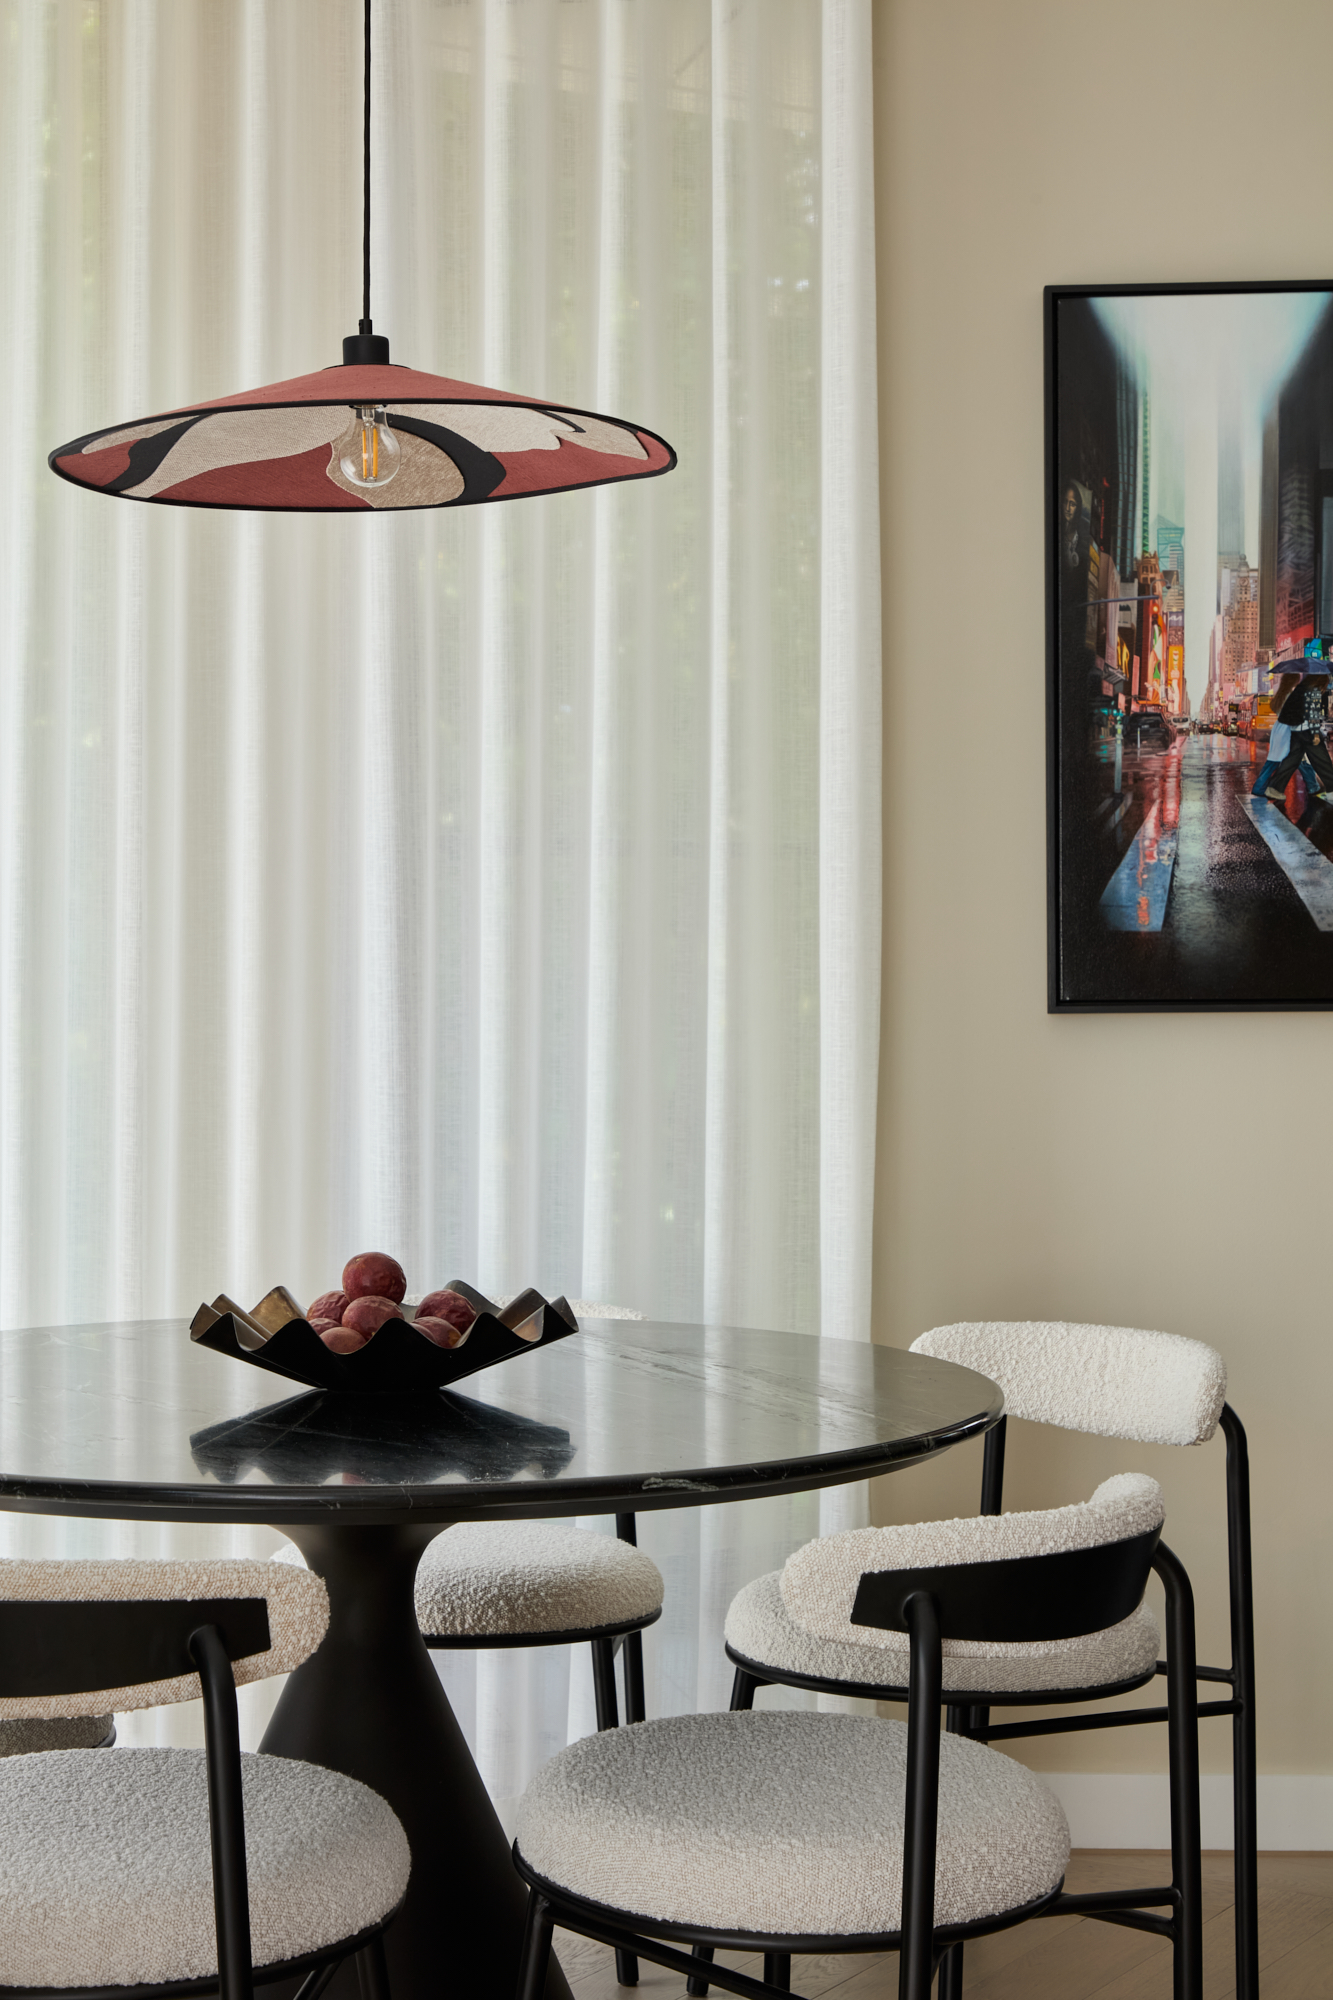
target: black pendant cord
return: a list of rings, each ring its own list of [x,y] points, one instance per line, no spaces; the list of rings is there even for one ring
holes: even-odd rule
[[[357,334],[343,340],[343,360],[345,365],[387,365],[389,361],[389,342],[384,336],[373,334],[371,314],[371,123],[372,101],[372,0],[364,0],[363,143],[363,221],[362,268],[363,286],[362,315]]]
[[[371,0],[364,1],[364,121],[363,242],[363,304],[361,332],[371,332],[371,299],[370,270],[371,248],[371,59],[372,53]]]

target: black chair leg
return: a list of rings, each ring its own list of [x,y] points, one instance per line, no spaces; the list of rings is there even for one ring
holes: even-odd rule
[[[765,1983],[776,1986],[784,1991],[791,1992],[791,1956],[787,1953],[765,1953],[764,1958],[764,1967],[763,1976]]]
[[[707,2000],[710,1988],[708,1979],[700,1975],[692,1975],[687,1981],[687,1994],[694,2000]],[[712,1963],[714,1955],[714,1947],[695,1945],[692,1951],[692,1957],[704,1964]]]
[[[625,1635],[623,1642],[623,1664],[626,1723],[631,1724],[644,1721],[646,1717],[642,1644],[641,1632],[633,1632]],[[637,1985],[639,1973],[637,1955],[617,1948],[616,1955],[617,1981],[623,1985]],[[619,1539],[637,1546],[636,1524],[634,1514],[616,1515],[616,1528]]]
[[[390,2000],[390,1991],[384,1943],[382,1934],[377,1936],[356,1955],[356,1963],[360,2000]]]
[[[618,1710],[614,1666],[614,1646],[610,1639],[600,1638],[590,1641],[591,1647],[597,1727],[601,1731],[618,1726]]]
[[[962,2000],[963,1984],[963,1944],[959,1942],[944,1950],[939,1959],[937,2000]],[[950,1704],[946,1706],[946,1725],[950,1734],[968,1737],[977,1720],[988,1712],[976,1708]]]
[[[731,1711],[747,1711],[753,1708],[755,1691],[761,1683],[757,1678],[738,1666],[734,1678],[730,1706]]]
[[[643,1722],[646,1716],[642,1643],[642,1634],[636,1631],[625,1635],[623,1643],[623,1668],[625,1692],[625,1718],[627,1723]]]
[[[615,1676],[615,1642],[608,1638],[591,1640],[596,1715],[598,1731],[616,1728],[619,1722]],[[639,1976],[637,1955],[617,1947],[615,1954],[617,1977],[619,1984],[637,1986]],[[630,1697],[629,1674],[627,1665],[627,1711]]]
[[[1234,1717],[1233,1756],[1235,1926],[1236,1952],[1236,2000],[1259,2000],[1257,1838],[1257,1782],[1254,1720],[1252,1712]]]
[[[963,1962],[964,1946],[960,1941],[945,1950],[939,1965],[937,1992],[938,2000],[961,2000],[963,1988]]]
[[[1196,1659],[1193,1596],[1186,1571],[1165,1543],[1159,1543],[1152,1565],[1164,1583],[1166,1598],[1168,1689],[1168,1747],[1173,1885],[1178,1898],[1174,1914],[1173,2000],[1202,2000],[1202,1884]]]
[[[543,2000],[552,1943],[553,1915],[551,1904],[535,1891],[530,1891],[521,1954],[516,2000]]]
[[[1240,1709],[1233,1719],[1233,1762],[1236,1984],[1237,2000],[1259,2000],[1259,1975],[1257,1923],[1257,1836],[1254,1627],[1248,1446],[1243,1425],[1229,1404],[1224,1405],[1220,1421],[1226,1440],[1228,1536],[1233,1687]]]
[[[617,1947],[615,1957],[617,1982],[621,1985],[636,1987],[639,1979],[639,1962],[636,1954]]]

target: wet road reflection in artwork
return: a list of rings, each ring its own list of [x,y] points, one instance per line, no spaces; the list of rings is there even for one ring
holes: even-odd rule
[[[1097,791],[1078,839],[1087,859],[1080,942],[1109,998],[1172,1000],[1183,992],[1242,1004],[1280,998],[1326,1003],[1333,999],[1333,807],[1308,797],[1301,778],[1291,780],[1283,805],[1249,796],[1264,758],[1263,743],[1217,735],[1178,733],[1168,747],[1123,749],[1118,793],[1112,754],[1104,749],[1097,766]]]
[[[1264,798],[1243,797],[1244,808],[1298,894],[1318,928],[1324,931],[1333,930],[1333,863],[1293,825],[1284,808]]]
[[[1177,849],[1177,828],[1164,825],[1162,803],[1154,801],[1101,899],[1102,914],[1110,927],[1119,930],[1160,930],[1165,918]]]

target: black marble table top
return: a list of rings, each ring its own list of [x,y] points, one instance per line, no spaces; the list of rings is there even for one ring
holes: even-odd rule
[[[944,1361],[865,1343],[723,1327],[589,1319],[568,1339],[471,1376],[458,1389],[404,1397],[304,1392],[275,1397],[278,1379],[192,1344],[184,1322],[167,1321],[17,1330],[0,1334],[0,1507],[46,1514],[231,1522],[376,1524],[571,1515],[689,1505],[834,1485],[911,1463],[986,1430],[1002,1413],[1002,1393],[988,1378]]]

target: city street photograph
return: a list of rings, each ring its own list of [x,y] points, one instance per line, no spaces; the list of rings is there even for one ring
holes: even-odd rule
[[[1048,289],[1046,296],[1050,1003],[1052,1009],[1333,1006],[1333,505],[1333,283],[1325,285]]]

